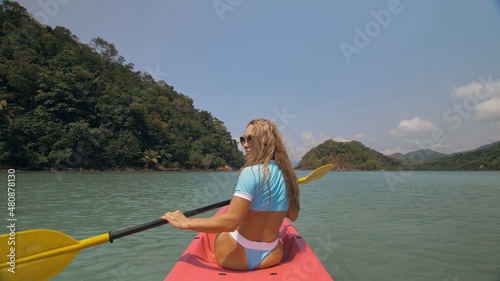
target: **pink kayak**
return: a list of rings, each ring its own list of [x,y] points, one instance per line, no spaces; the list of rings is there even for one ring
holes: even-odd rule
[[[240,281],[249,280],[255,281],[260,280],[312,280],[316,281],[333,280],[320,261],[306,242],[289,221],[285,219],[282,224],[280,230],[280,238],[284,246],[284,255],[282,261],[278,265],[264,269],[249,271],[234,271],[225,269],[218,266],[213,253],[215,234],[198,233],[163,281],[186,280],[236,280]],[[217,212],[219,213],[224,212],[226,206]]]

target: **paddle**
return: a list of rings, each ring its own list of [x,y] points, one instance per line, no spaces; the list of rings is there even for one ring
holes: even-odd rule
[[[113,231],[78,241],[64,233],[52,230],[40,229],[16,232],[14,237],[10,234],[0,235],[0,280],[33,280],[34,277],[38,280],[46,280],[60,273],[72,260],[79,252],[80,250],[102,244],[106,242],[113,242],[113,240],[165,224],[169,223],[163,219],[159,219],[154,221],[119,231]],[[298,179],[299,183],[306,184],[322,177],[332,169],[333,164],[327,164],[316,169],[307,176]],[[228,200],[213,204],[193,210],[185,212],[185,216],[189,217],[222,207],[229,204],[231,200]],[[15,251],[11,251],[11,247],[15,247]],[[15,240],[15,244],[11,243]]]

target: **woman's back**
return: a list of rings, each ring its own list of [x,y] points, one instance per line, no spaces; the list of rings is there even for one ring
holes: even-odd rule
[[[237,231],[246,238],[253,241],[260,242],[270,242],[275,241],[278,237],[279,233],[279,229],[286,215],[287,211],[275,212],[266,212],[249,210],[245,218],[240,225]]]

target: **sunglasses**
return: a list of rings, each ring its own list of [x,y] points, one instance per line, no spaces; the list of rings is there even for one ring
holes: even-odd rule
[[[242,136],[239,138],[240,140],[241,145],[245,145],[246,143],[250,144],[252,141],[252,136],[250,135],[246,136],[247,137],[243,136]]]

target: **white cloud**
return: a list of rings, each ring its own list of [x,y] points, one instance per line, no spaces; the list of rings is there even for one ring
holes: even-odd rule
[[[301,133],[301,139],[302,143],[298,144],[291,139],[287,139],[286,142],[287,148],[291,151],[292,160],[300,160],[306,152],[307,153],[310,149],[316,146],[330,138],[324,133],[320,133],[317,137],[312,132],[309,131]]]
[[[290,152],[291,159],[294,161],[299,160],[303,157],[303,155],[309,151],[311,147],[298,145],[292,140],[291,139],[287,139],[286,141],[286,145]]]
[[[318,145],[320,143],[322,143],[327,140],[331,138],[330,137],[323,133],[320,133],[318,141]]]
[[[358,140],[365,136],[363,135],[365,134],[361,133],[355,135],[354,139],[350,138],[352,139],[347,138],[342,135],[336,137],[330,138],[334,141],[339,142],[349,142],[354,140]]]
[[[491,99],[483,102],[479,104],[476,108],[476,117],[481,120],[488,121],[495,121],[500,120],[500,98],[493,98]]]
[[[491,75],[489,75],[488,80],[482,77],[478,78],[478,81],[474,81],[464,86],[454,88],[451,94],[452,97],[462,99],[461,107],[470,112],[465,115],[460,115],[467,119],[470,113],[474,113],[474,117],[478,120],[485,122],[494,122],[500,120],[500,79],[493,81]]]
[[[337,142],[345,142],[349,141],[349,140],[345,138],[345,137],[341,135],[342,136],[335,137],[331,139]]]
[[[493,81],[490,75],[489,80],[482,78],[478,79],[482,81],[474,81],[466,85],[454,88],[451,93],[451,96],[455,98],[468,98],[472,97],[477,99],[480,101],[486,100],[492,97],[496,96],[500,96],[500,80]]]
[[[308,131],[301,134],[302,141],[307,145],[314,144],[316,143],[316,140],[312,132]]]
[[[301,135],[302,140],[305,145],[311,145],[315,146],[325,141],[330,138],[325,134],[321,133],[320,133],[318,138],[316,138],[312,132],[308,131],[307,132],[303,132]]]
[[[430,121],[419,117],[415,117],[411,119],[404,119],[400,121],[396,129],[391,129],[389,133],[390,135],[399,136],[403,136],[407,135],[411,133],[415,133],[428,131],[432,131],[433,129],[438,128],[436,124]]]
[[[459,87],[455,87],[452,91],[451,96],[457,98],[464,98],[469,96],[473,96],[476,92],[477,91],[479,91],[483,88],[483,84],[480,83],[476,81],[474,81],[464,86]]]

